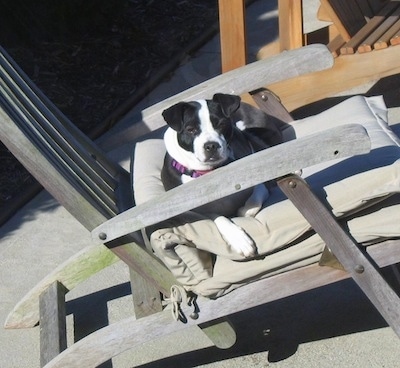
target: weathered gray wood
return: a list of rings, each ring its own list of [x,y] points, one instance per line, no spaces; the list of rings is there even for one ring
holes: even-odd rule
[[[66,208],[73,216],[82,221],[83,226],[89,229],[93,228],[104,222],[107,218],[104,214],[100,213],[94,203],[86,198],[82,193],[78,192],[76,187],[66,181],[63,173],[53,166],[46,160],[43,159],[43,154],[20,130],[15,124],[9,115],[0,107],[0,139],[24,167],[26,167],[32,174],[60,203],[65,204]]]
[[[353,239],[347,234],[337,222],[329,211],[318,199],[313,193],[305,181],[296,175],[291,175],[283,179],[278,180],[278,184],[281,189],[293,203],[336,256],[345,269],[351,276],[397,334],[400,338],[400,298],[388,284],[365,255],[357,246]]]
[[[203,333],[205,333],[208,338],[212,341],[215,346],[221,349],[227,349],[233,346],[236,342],[236,334],[235,330],[233,326],[227,317],[225,317],[215,321],[214,321],[201,325],[200,327]]]
[[[260,280],[235,290],[227,296],[213,300],[199,298],[198,303],[200,311],[198,320],[189,319],[187,324],[180,323],[173,320],[172,316],[166,311],[138,320],[131,318],[106,327],[79,341],[48,364],[45,368],[83,367],[94,367],[127,350],[137,348],[142,344],[184,329],[195,324],[203,324],[231,314],[255,307],[273,301],[336,282],[351,277],[348,273],[344,271],[319,266],[315,264]],[[380,263],[395,263],[400,261],[400,241],[393,246],[394,253],[385,252],[385,242],[375,246],[374,253],[381,253],[376,251],[377,247],[382,248],[385,256],[376,261]]]
[[[84,226],[89,230],[113,216],[121,210],[128,208],[132,205],[132,198],[129,174],[118,165],[107,158],[96,145],[68,121],[28,78],[2,48],[0,48],[0,123],[0,138],[13,154],[58,202],[62,205]],[[175,282],[171,274],[162,263],[140,245],[142,240],[138,237],[134,237],[138,244],[134,244],[128,238],[112,244],[111,251],[123,260],[149,283],[160,286],[161,291],[168,295],[171,284]],[[79,263],[79,259],[73,259],[70,265],[65,265],[67,269],[72,269]]]
[[[323,45],[318,45],[314,44],[294,50],[286,51],[278,55],[270,57],[266,59],[258,61],[217,76],[166,99],[142,111],[132,128],[125,130],[119,134],[116,134],[101,145],[108,150],[118,146],[125,142],[132,141],[144,134],[154,130],[166,124],[161,115],[162,111],[178,102],[208,98],[211,98],[215,92],[240,95],[269,85],[275,83],[302,75],[330,68],[333,66],[333,58],[329,50]]]
[[[157,287],[148,283],[143,277],[134,270],[130,268],[130,275],[132,292],[134,311],[134,313],[137,319],[142,318],[155,313],[162,311],[161,297],[160,292]]]
[[[380,243],[368,246],[367,249],[367,253],[373,258],[375,262],[380,268],[388,266],[399,262],[400,256],[400,240],[389,240],[384,242],[384,245],[380,244]]]
[[[195,180],[173,189],[154,199],[126,211],[101,225],[92,231],[92,240],[98,243],[115,239],[123,235],[160,222],[207,203],[263,182],[277,178],[305,167],[333,159],[369,152],[370,148],[369,138],[364,128],[359,125],[348,125],[331,129],[292,141],[284,143],[246,157]],[[231,178],[229,183],[226,178]],[[223,186],[219,185],[223,182]]]
[[[16,328],[28,328],[33,327],[39,323],[39,296],[51,285],[57,281],[64,285],[68,290],[72,290],[76,286],[104,268],[113,264],[120,259],[112,253],[104,246],[91,245],[85,248],[73,256],[64,263],[60,265],[43,279],[21,299],[7,317],[4,327],[9,329]]]
[[[224,297],[213,300],[203,299],[198,300],[200,312],[199,317],[196,321],[189,319],[187,324],[174,321],[169,311],[166,311],[137,320],[131,318],[106,327],[77,342],[50,362],[45,368],[55,368],[94,367],[127,350],[139,347],[142,344],[184,329],[195,324],[204,323],[272,301],[323,285],[337,280],[346,278],[346,272],[324,268],[315,265],[288,273],[282,274],[258,281],[236,290],[229,294],[229,297]]]
[[[69,291],[82,282],[103,269],[121,259],[137,271],[145,279],[158,287],[165,295],[169,295],[170,288],[173,284],[177,284],[177,281],[161,262],[137,244],[131,243],[123,247],[117,247],[112,253],[105,246],[92,245],[85,248],[62,264],[42,280],[23,297],[9,314],[5,323],[5,328],[25,328],[35,326],[39,320],[39,295],[51,284],[56,281],[61,282]],[[118,256],[114,255],[118,252]]]
[[[132,269],[130,269],[133,302],[134,308],[134,312],[136,319],[143,318],[162,311],[161,296],[158,288],[150,284],[139,274]],[[211,341],[216,347],[223,349],[231,348],[236,341],[236,334],[234,329],[227,319],[223,318],[224,319],[199,327],[202,331]]]
[[[40,295],[40,362],[41,366],[45,365],[67,347],[66,330],[65,294],[67,290],[60,282],[54,282]]]

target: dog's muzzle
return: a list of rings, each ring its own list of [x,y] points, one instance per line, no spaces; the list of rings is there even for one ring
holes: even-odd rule
[[[217,161],[221,159],[222,158],[220,154],[221,145],[217,142],[213,141],[209,141],[205,143],[204,144],[204,153],[206,161]]]

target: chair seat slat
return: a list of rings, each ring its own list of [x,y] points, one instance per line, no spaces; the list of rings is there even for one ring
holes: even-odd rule
[[[390,46],[391,44],[391,40],[396,34],[396,33],[400,32],[400,19],[398,19],[379,39],[379,40],[375,42],[374,47],[374,49],[378,50],[386,48]]]
[[[364,41],[366,39],[385,21],[386,17],[393,13],[393,11],[397,8],[397,4],[394,2],[390,2],[375,16],[351,38],[341,50],[341,54],[354,54],[357,49]]]
[[[362,53],[365,52],[369,52],[373,50],[374,44],[378,42],[381,37],[386,34],[389,29],[400,19],[400,8],[398,5],[395,8],[393,13],[384,18],[382,23],[364,40],[358,48],[358,52]]]

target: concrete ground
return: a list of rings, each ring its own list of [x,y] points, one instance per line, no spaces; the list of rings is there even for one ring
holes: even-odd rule
[[[128,367],[139,366],[148,368],[165,367],[278,367],[398,367],[400,359],[400,341],[352,281],[346,281],[234,315],[231,319],[238,333],[238,342],[232,349],[218,350],[197,330],[191,329],[145,346],[139,351],[123,353],[102,367]],[[17,213],[13,218],[0,228],[0,320],[3,321],[20,298],[48,273],[90,242],[90,234],[46,193],[42,192]],[[70,343],[98,328],[121,319],[132,313],[128,269],[120,263],[101,272],[68,294],[68,339]],[[129,127],[134,116],[144,108],[166,97],[220,73],[219,41],[217,35],[194,55],[188,58],[174,74],[145,98],[133,111],[118,124],[113,133]],[[0,330],[0,355],[2,368],[34,368],[39,366],[39,327],[27,330]],[[253,3],[248,10],[249,52],[251,61],[261,46],[277,38],[277,1],[260,0]],[[373,94],[384,93],[390,108],[390,122],[399,131],[400,116],[399,109],[399,77],[393,77],[341,94],[346,95],[368,92]],[[313,18],[316,12],[317,0],[304,0],[307,31],[319,25]]]

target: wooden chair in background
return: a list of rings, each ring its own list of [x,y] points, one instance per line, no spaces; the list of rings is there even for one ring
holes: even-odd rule
[[[400,5],[398,1],[380,0],[321,0],[321,5],[316,15],[320,20],[329,21],[331,25],[309,33],[304,33],[303,12],[303,0],[278,0],[279,20],[279,40],[264,47],[258,52],[258,58],[263,59],[284,51],[290,50],[314,43],[325,43],[336,59],[333,68],[317,73],[312,73],[296,79],[296,83],[290,80],[267,86],[281,98],[286,108],[290,111],[306,104],[367,83],[377,81],[382,78],[400,73],[400,15]],[[244,19],[243,1],[235,0],[236,12],[232,5],[230,14],[224,10],[228,5],[221,6],[227,0],[220,0],[220,17],[222,63],[224,71],[243,65],[243,55],[246,50],[245,25],[238,29],[239,35],[235,33],[234,26],[240,19]],[[228,20],[234,17],[238,19],[231,26]]]

